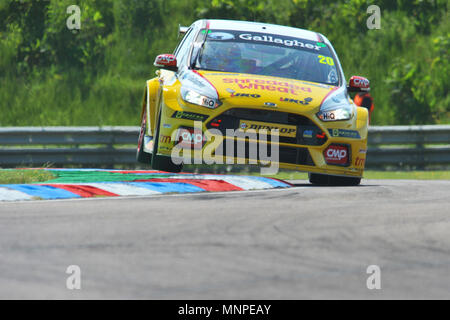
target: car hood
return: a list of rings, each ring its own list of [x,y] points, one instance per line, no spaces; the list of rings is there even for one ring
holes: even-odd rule
[[[329,94],[340,87],[337,87],[318,83],[289,79],[267,76],[238,73],[233,73],[206,71],[196,71],[197,74],[208,81],[214,88],[220,100],[232,105],[234,104],[239,105],[245,104],[247,106],[291,107],[296,109],[300,108],[305,111],[319,110],[322,103]]]

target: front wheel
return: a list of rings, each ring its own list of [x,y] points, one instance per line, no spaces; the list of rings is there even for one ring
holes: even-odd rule
[[[313,173],[309,173],[309,182],[315,185],[328,186],[356,186],[360,184],[362,178],[336,176],[321,174]]]

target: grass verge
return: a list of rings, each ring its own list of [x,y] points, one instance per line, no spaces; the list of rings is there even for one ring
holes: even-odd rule
[[[52,172],[40,169],[0,169],[0,184],[22,184],[44,182],[58,178]],[[450,171],[375,171],[369,170],[364,173],[364,179],[395,179],[418,180],[450,180]],[[276,178],[282,180],[308,180],[308,173],[290,171],[281,171],[276,175],[267,177]],[[250,173],[241,173],[244,175],[259,175],[259,172],[252,172]]]
[[[0,169],[0,184],[24,184],[42,182],[50,180],[57,177],[49,171],[45,170],[33,169]]]

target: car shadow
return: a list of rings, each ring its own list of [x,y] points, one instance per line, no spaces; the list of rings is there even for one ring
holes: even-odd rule
[[[357,186],[345,186],[333,185],[329,186],[315,185],[308,182],[294,182],[285,181],[289,183],[294,187],[309,187],[314,188],[333,187],[341,188],[344,187],[360,188],[369,187],[379,187],[382,186],[378,184],[366,183],[362,182],[362,184]]]

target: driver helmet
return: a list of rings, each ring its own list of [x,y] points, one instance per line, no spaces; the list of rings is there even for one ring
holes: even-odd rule
[[[207,55],[206,61],[214,61],[213,64],[219,69],[225,71],[229,71],[233,72],[235,71],[239,71],[239,67],[241,59],[241,50],[237,43],[223,42],[215,42],[206,43],[205,48],[203,55]]]

